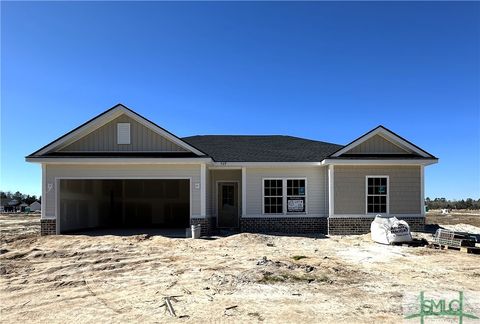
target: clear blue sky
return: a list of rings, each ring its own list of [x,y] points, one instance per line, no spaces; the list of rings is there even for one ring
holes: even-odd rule
[[[473,2],[398,2],[313,2],[293,3],[279,2],[247,3],[207,2],[187,3],[144,2],[140,3],[116,2],[49,2],[31,3],[2,1],[1,7],[1,189],[40,194],[40,166],[24,162],[25,156],[115,104],[121,102],[179,136],[199,134],[285,134],[345,144],[381,123],[440,158],[440,163],[426,168],[426,196],[451,198],[480,197],[480,115],[479,111],[480,71],[480,4]]]

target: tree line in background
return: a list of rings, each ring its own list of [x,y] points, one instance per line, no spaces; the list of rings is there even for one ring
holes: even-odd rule
[[[0,191],[0,199],[2,200],[6,199],[10,200],[13,199],[18,201],[19,202],[24,202],[29,205],[35,201],[37,201],[41,202],[41,196],[38,197],[35,195],[22,194],[22,193],[18,191],[14,193],[10,192],[11,191],[3,192],[5,191]]]
[[[464,199],[460,200],[448,200],[445,198],[434,198],[433,200],[427,197],[425,201],[426,206],[430,209],[480,209],[480,199],[475,200],[471,198]],[[0,199],[14,199],[20,202],[24,202],[30,204],[37,200],[41,203],[41,196],[32,195],[24,194],[18,191],[14,193],[9,191],[5,192],[0,190]]]
[[[445,198],[436,198],[432,200],[428,197],[425,200],[426,207],[427,205],[429,209],[480,209],[480,199],[475,200],[471,198],[464,199],[460,200],[448,200]]]

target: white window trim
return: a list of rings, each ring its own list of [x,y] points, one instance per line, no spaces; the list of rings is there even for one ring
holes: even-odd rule
[[[285,208],[285,197],[284,190],[285,188],[283,178],[275,177],[271,177],[273,178],[262,178],[262,215],[271,216],[280,215],[284,215]],[[282,182],[282,213],[265,213],[265,180],[281,180]]]
[[[387,175],[367,175],[365,178],[365,214],[368,215],[378,215],[376,214],[385,215],[389,215],[390,213],[389,209],[390,205],[390,185],[389,176]],[[368,179],[371,178],[386,178],[387,180],[387,185],[386,206],[386,213],[378,213],[380,212],[374,213],[368,213]]]
[[[303,215],[307,214],[307,208],[308,204],[307,199],[307,179],[305,178],[299,177],[301,178],[293,177],[286,177],[288,178],[284,178],[285,202],[285,214],[288,215]],[[305,182],[305,194],[303,195],[296,195],[298,196],[304,196],[305,198],[305,211],[303,212],[288,212],[288,208],[287,204],[288,198],[287,200],[288,195],[287,188],[287,180],[304,180]],[[295,195],[291,195],[294,196],[296,196]]]
[[[120,122],[122,123],[117,123],[117,145],[130,145],[131,143],[131,124],[127,122]],[[120,131],[124,126],[126,131],[128,128],[128,141],[127,138],[120,137],[121,132]]]
[[[262,179],[262,208],[261,215],[266,216],[281,216],[279,215],[288,216],[292,215],[295,216],[303,216],[308,215],[308,182],[306,177],[267,177]],[[305,212],[287,212],[287,180],[305,180]],[[282,180],[282,213],[265,213],[265,180]]]

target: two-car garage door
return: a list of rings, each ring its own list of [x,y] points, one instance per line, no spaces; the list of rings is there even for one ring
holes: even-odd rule
[[[59,200],[59,229],[61,233],[72,231],[97,228],[184,228],[189,226],[190,210],[190,179],[61,179],[60,183]]]

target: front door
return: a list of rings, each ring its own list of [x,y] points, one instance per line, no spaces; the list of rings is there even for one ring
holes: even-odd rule
[[[230,228],[234,228],[238,227],[238,184],[234,182],[222,182],[218,184],[218,196],[217,200],[218,216],[218,227]]]

